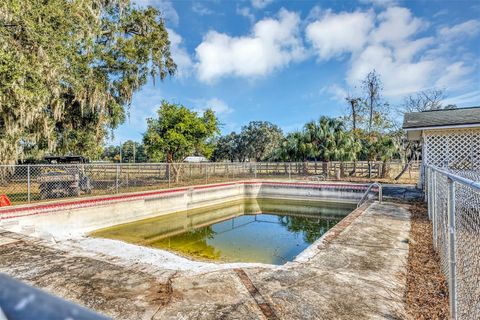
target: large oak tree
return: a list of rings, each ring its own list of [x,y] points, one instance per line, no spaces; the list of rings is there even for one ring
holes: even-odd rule
[[[213,147],[209,142],[219,132],[218,125],[218,120],[212,110],[208,109],[201,115],[181,105],[170,103],[164,100],[159,108],[157,112],[157,118],[151,118],[147,119],[148,127],[143,139],[146,153],[150,159],[157,161],[162,161],[166,160],[169,163],[174,163],[181,162],[187,156],[197,154],[209,157],[213,151]],[[179,178],[178,171],[176,166],[172,164],[173,176],[177,181]]]
[[[79,153],[89,156],[99,155],[103,139],[125,119],[126,113],[134,92],[140,89],[150,77],[162,79],[175,73],[176,66],[170,55],[168,35],[159,11],[151,7],[144,9],[136,7],[127,0],[2,0],[0,4],[0,163],[12,163],[26,156],[40,157],[44,152]]]

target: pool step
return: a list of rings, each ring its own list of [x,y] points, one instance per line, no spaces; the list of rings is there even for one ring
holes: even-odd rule
[[[22,224],[20,233],[27,235],[31,235],[35,233],[35,226],[33,225],[23,225]]]
[[[55,239],[51,233],[44,231],[36,230],[35,225],[24,225],[20,224],[18,220],[4,220],[0,222],[0,228],[12,232],[22,234],[49,241],[56,243]]]
[[[4,220],[0,221],[0,228],[1,228],[8,231],[16,233],[21,233],[21,230],[22,228],[18,220]]]
[[[9,220],[5,221],[0,222],[0,228],[4,229],[11,232],[27,235],[32,235],[35,231],[35,226],[33,225],[24,225],[20,224],[18,220],[14,220],[10,221]]]
[[[6,228],[11,226],[15,226],[19,225],[19,221],[17,220],[7,219],[9,220],[0,220],[0,227],[4,227]]]
[[[33,233],[32,232],[31,236],[37,238],[49,241],[55,243],[56,243],[56,241],[52,234],[48,232],[44,231],[37,231]]]

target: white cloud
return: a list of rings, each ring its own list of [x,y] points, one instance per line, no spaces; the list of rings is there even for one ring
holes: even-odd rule
[[[443,9],[439,11],[434,14],[433,17],[436,18],[441,17],[448,14],[450,12],[446,9]]]
[[[422,58],[416,58],[417,54],[434,42],[434,38],[426,38],[412,39],[415,35],[425,27],[427,23],[413,16],[407,8],[390,7],[377,16],[377,26],[370,32],[368,44],[359,54],[352,55],[351,67],[347,79],[351,85],[358,84],[359,80],[364,78],[368,72],[374,69],[382,76],[386,96],[398,96],[421,90],[429,86],[433,78],[433,74],[437,69],[437,60]]]
[[[473,67],[466,66],[464,62],[460,61],[451,64],[447,66],[442,70],[442,74],[438,79],[435,84],[438,87],[447,87],[451,88],[460,86],[465,85],[465,76],[469,74],[473,71]]]
[[[181,36],[174,31],[167,28],[169,36],[170,43],[170,47],[173,59],[177,65],[177,77],[184,78],[188,76],[192,70],[193,66],[193,63],[187,51],[182,44],[183,40]]]
[[[432,47],[426,54],[433,57],[441,58],[447,56],[451,60],[455,59],[459,60],[468,61],[478,60],[478,56],[469,52],[465,47],[471,38],[477,37],[480,33],[480,20],[470,20],[450,26],[443,25],[442,27],[437,29],[436,40],[436,46]]]
[[[332,100],[336,101],[340,103],[345,103],[345,99],[347,98],[348,94],[347,90],[337,84],[333,84],[333,85],[323,87],[320,91],[320,93],[326,93],[330,94]]]
[[[145,7],[150,6],[154,7],[160,10],[161,13],[163,18],[167,21],[171,23],[176,26],[179,22],[179,16],[173,5],[171,1],[167,0],[133,0],[133,2],[137,5],[141,7]]]
[[[352,87],[358,86],[367,73],[375,69],[382,77],[385,95],[392,98],[437,86],[453,88],[458,84],[468,84],[464,80],[475,70],[474,63],[467,64],[465,60],[472,59],[465,56],[453,55],[451,50],[447,50],[454,40],[462,36],[473,37],[480,33],[480,24],[475,19],[450,27],[444,27],[438,30],[438,35],[426,37],[421,33],[429,27],[429,22],[415,17],[409,9],[397,7],[388,7],[376,15],[373,11],[361,11],[333,13],[328,11],[322,15],[317,15],[315,21],[309,23],[306,28],[306,36],[320,60],[325,60],[350,56],[350,61],[347,68],[346,82]],[[324,89],[335,97],[339,92],[334,86]]]
[[[459,106],[465,107],[474,106],[480,106],[480,90],[476,90],[463,94],[454,96],[446,99],[441,102],[446,105],[451,104],[455,104]]]
[[[421,55],[424,50],[435,43],[434,37],[414,38],[428,26],[427,22],[413,16],[409,9],[396,7],[391,7],[378,14],[376,27],[370,32],[368,43],[359,54],[354,53],[352,56],[350,69],[348,73],[347,80],[350,85],[356,85],[369,72],[374,69],[380,74],[383,80],[385,96],[397,97],[425,89],[433,85],[434,80],[442,62],[437,59]]]
[[[401,42],[408,39],[422,29],[427,24],[420,19],[413,17],[411,12],[408,8],[391,7],[379,14],[377,18],[379,22],[378,26],[372,33],[371,37],[372,41],[379,43],[383,43],[391,45],[401,45]]]
[[[253,13],[251,12],[250,8],[246,7],[239,7],[238,4],[236,10],[237,14],[238,14],[245,17],[250,20],[251,24],[252,23],[255,21],[255,17]]]
[[[417,40],[406,41],[400,42],[402,44],[394,47],[395,53],[395,58],[399,61],[403,61],[405,62],[412,61],[418,53],[429,47],[435,43],[435,37],[424,37],[426,38],[415,39]]]
[[[392,49],[378,45],[370,45],[362,53],[353,59],[351,67],[348,73],[347,80],[351,86],[358,84],[370,71],[375,69],[382,77],[385,93],[388,96],[397,96],[419,91],[429,86],[433,77],[433,71],[437,70],[437,65],[435,61],[431,60],[407,61],[401,61],[396,58],[395,53]]]
[[[372,5],[380,7],[387,7],[392,6],[397,4],[397,1],[395,0],[360,0],[360,3]]]
[[[281,9],[276,18],[268,18],[258,21],[253,27],[250,35],[246,36],[234,37],[214,31],[210,31],[205,35],[201,44],[195,50],[198,61],[197,66],[199,80],[206,82],[211,82],[225,76],[232,75],[244,77],[263,76],[294,61],[299,61],[305,57],[305,52],[299,32],[300,19],[298,14]]]
[[[322,10],[320,6],[319,5],[315,5],[315,6],[311,8],[307,16],[304,20],[304,22],[308,23],[312,23],[311,22],[321,18],[322,14]]]
[[[195,2],[192,6],[192,11],[200,15],[201,16],[210,15],[214,13],[214,11],[208,8],[201,3],[199,2]]]
[[[207,109],[210,109],[215,112],[215,114],[220,116],[228,114],[233,112],[234,110],[224,101],[216,97],[212,97],[214,98],[206,99],[196,99],[192,100],[195,107],[194,110],[198,112],[203,112]]]
[[[439,35],[450,40],[463,39],[467,37],[474,37],[480,33],[480,21],[476,20],[469,20],[462,23],[455,25],[451,27],[444,27],[439,30]]]
[[[233,109],[226,104],[224,101],[217,98],[212,98],[208,100],[207,100],[205,105],[206,107],[211,109],[217,114],[227,114],[233,112]]]
[[[251,3],[254,8],[258,9],[262,9],[264,8],[273,2],[275,0],[251,0]]]
[[[316,50],[320,59],[328,59],[343,54],[343,53],[356,51],[362,48],[366,42],[370,31],[373,26],[373,14],[370,12],[360,12],[332,14],[329,10],[325,15],[319,19],[309,24],[306,28],[306,37]]]

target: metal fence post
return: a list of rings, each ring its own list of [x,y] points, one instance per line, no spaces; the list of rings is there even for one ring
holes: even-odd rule
[[[257,163],[255,163],[254,166],[254,177],[256,180],[257,176]]]
[[[167,165],[168,181],[168,188],[172,187],[171,186],[171,165],[169,162]]]
[[[378,191],[379,203],[381,204],[383,201],[383,188],[381,184],[380,183],[378,187]]]
[[[116,167],[116,171],[115,188],[117,194],[119,190],[119,166],[117,163]]]
[[[437,176],[436,172],[432,169],[432,206],[433,236],[433,243],[435,247],[436,249],[437,247],[437,205],[436,207],[437,201]]]
[[[31,180],[30,169],[30,165],[27,165],[27,193],[28,203],[32,202],[31,201]]]
[[[430,221],[432,221],[432,196],[433,194],[431,189],[432,187],[432,175],[431,168],[427,167],[427,186],[426,184],[427,190],[426,188],[427,196],[427,200],[428,216]]]
[[[208,163],[205,163],[205,167],[206,179],[205,177],[206,181],[206,184],[208,184]]]
[[[289,163],[289,167],[288,172],[289,180],[291,180],[291,163]]]
[[[456,255],[455,249],[456,241],[455,236],[456,232],[455,217],[455,182],[450,178],[448,178],[448,215],[449,237],[449,289],[450,309],[450,313],[451,319],[456,319],[457,313],[456,280]]]

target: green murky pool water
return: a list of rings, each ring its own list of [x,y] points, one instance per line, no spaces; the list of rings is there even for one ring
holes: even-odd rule
[[[164,249],[195,259],[228,262],[254,262],[274,264],[282,264],[293,259],[355,208],[354,204],[347,203],[315,202],[292,200],[250,199],[240,201],[228,202],[221,205],[179,212],[158,217],[115,226],[93,232],[92,236],[121,240],[135,244]]]

